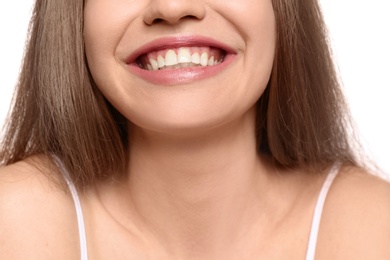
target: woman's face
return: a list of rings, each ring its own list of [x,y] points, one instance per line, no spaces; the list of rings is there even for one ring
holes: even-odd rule
[[[112,105],[134,124],[145,129],[170,133],[175,131],[186,132],[215,128],[238,119],[251,109],[263,92],[269,80],[273,62],[275,47],[275,19],[271,0],[110,0],[87,0],[85,7],[85,39],[87,60],[95,83]]]

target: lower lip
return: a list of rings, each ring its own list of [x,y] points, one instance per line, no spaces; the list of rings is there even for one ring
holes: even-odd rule
[[[231,55],[227,55],[222,63],[212,66],[200,67],[196,67],[176,69],[171,69],[151,71],[142,69],[136,64],[129,64],[130,71],[137,76],[153,84],[160,85],[168,85],[166,86],[184,84],[212,77],[220,73],[226,69],[235,59],[236,55],[229,54]]]

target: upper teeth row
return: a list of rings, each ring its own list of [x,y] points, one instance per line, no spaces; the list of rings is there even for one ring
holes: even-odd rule
[[[177,55],[174,50],[168,50],[165,57],[158,55],[157,60],[152,58],[148,58],[150,64],[146,65],[148,70],[157,70],[167,66],[174,66],[179,64],[188,63],[199,64],[202,66],[210,66],[215,65],[220,63],[222,61],[215,60],[214,56],[209,57],[209,54],[206,52],[201,53],[195,52],[191,55],[190,50],[186,48],[180,48]]]

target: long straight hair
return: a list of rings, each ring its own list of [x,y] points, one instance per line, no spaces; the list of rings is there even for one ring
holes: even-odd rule
[[[33,155],[57,156],[69,171],[74,182],[80,188],[85,188],[96,180],[110,178],[122,173],[128,162],[128,121],[110,105],[95,85],[89,72],[84,50],[83,29],[83,16],[84,2],[79,0],[37,0],[34,7],[24,59],[11,110],[6,126],[0,152],[1,165],[11,164]],[[315,168],[324,166],[337,160],[342,162],[355,164],[347,135],[348,115],[332,60],[325,27],[320,8],[317,0],[273,0],[277,27],[277,44],[272,75],[267,88],[258,102],[257,125],[257,138],[260,153],[269,154],[280,166]]]
[[[352,151],[351,144],[356,147],[360,147],[354,135],[348,107],[341,90],[340,82],[334,64],[326,27],[323,18],[320,6],[317,0],[273,0],[277,27],[277,41],[276,52],[271,79],[265,93],[259,100],[257,119],[259,147],[263,150],[271,154],[276,162],[280,165],[291,167],[296,166],[316,170],[337,161],[358,166],[355,155]]]

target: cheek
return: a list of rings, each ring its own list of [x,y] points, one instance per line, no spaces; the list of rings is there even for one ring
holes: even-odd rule
[[[260,79],[260,84],[267,84],[272,68],[275,54],[276,42],[276,22],[272,2],[271,0],[243,0],[241,1],[233,0],[224,2],[224,5],[219,4],[219,12],[225,14],[225,16],[235,28],[243,39],[244,44],[240,51],[244,54],[244,68],[247,77],[245,82],[250,85],[256,79]]]
[[[246,85],[247,89],[241,90],[248,93],[241,93],[245,95],[253,94],[256,98],[256,101],[261,96],[268,84],[272,71],[275,57],[276,45],[276,25],[275,18],[272,6],[270,4],[267,8],[263,8],[261,12],[252,12],[250,17],[246,21],[241,23],[246,44],[244,52],[244,59],[243,70],[246,71],[245,78],[241,78],[241,84]],[[248,88],[252,90],[248,92]]]
[[[275,16],[271,2],[262,1],[268,3],[260,10],[262,10],[261,14],[257,16],[253,16],[251,23],[247,25],[248,31],[248,51],[245,58],[252,60],[247,64],[253,68],[246,68],[254,71],[253,79],[257,75],[262,75],[260,84],[265,88],[269,80],[272,70],[275,57],[276,45],[276,25]]]
[[[107,67],[109,62],[116,54],[116,50],[118,45],[125,34],[130,23],[139,16],[139,9],[142,8],[141,3],[137,6],[134,1],[118,0],[114,1],[106,0],[91,0],[86,3],[84,10],[84,35],[86,55],[91,70],[93,74],[99,74],[94,72],[99,67]]]
[[[94,81],[103,94],[108,98],[112,98],[110,96],[120,95],[119,90],[111,87],[118,76],[114,75],[119,71],[118,63],[116,62],[115,55],[116,47],[127,27],[123,6],[118,7],[118,3],[124,1],[93,0],[89,0],[86,4],[84,11],[84,36],[86,57],[89,69]]]
[[[261,3],[259,3],[252,9],[246,10],[247,16],[248,18],[241,23],[243,34],[246,39],[247,44],[250,48],[254,47],[256,49],[250,52],[254,52],[256,56],[264,62],[265,60],[273,59],[275,50],[276,42],[276,24],[275,15],[271,1],[257,1]]]
[[[95,77],[102,68],[101,68],[100,64],[105,64],[105,58],[113,51],[115,44],[115,39],[118,33],[110,29],[113,27],[112,15],[105,11],[106,4],[100,3],[103,1],[88,1],[85,7],[84,16],[84,36],[86,57],[92,74]]]
[[[210,4],[214,9],[228,20],[229,20],[231,25],[233,25],[242,36],[247,37],[251,37],[252,31],[256,31],[260,33],[268,28],[273,27],[275,28],[275,15],[272,2],[271,0],[233,0],[229,1],[221,0],[217,0]]]

